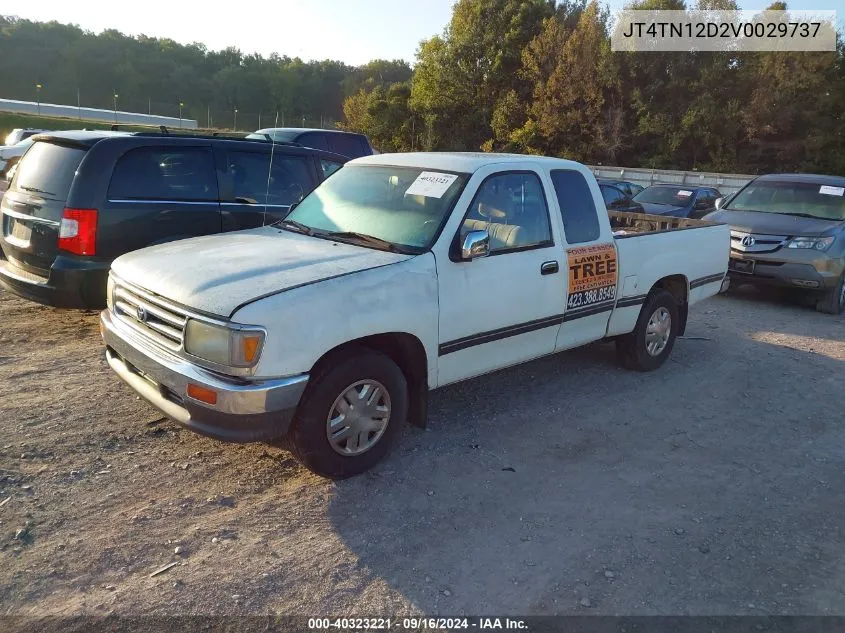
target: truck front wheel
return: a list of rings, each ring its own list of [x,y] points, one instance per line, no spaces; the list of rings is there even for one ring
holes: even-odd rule
[[[672,294],[665,290],[659,288],[649,295],[640,313],[634,331],[616,339],[617,354],[625,367],[640,371],[651,371],[660,367],[670,355],[676,339],[679,325],[678,306]]]
[[[408,410],[408,389],[406,379],[397,365],[386,355],[364,348],[359,348],[328,357],[312,374],[312,379],[299,405],[291,432],[291,442],[294,453],[300,461],[315,473],[332,478],[344,478],[358,474],[372,467],[387,454],[401,434]]]

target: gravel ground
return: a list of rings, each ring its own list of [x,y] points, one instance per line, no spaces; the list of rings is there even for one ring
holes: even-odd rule
[[[536,361],[433,393],[429,430],[408,429],[397,451],[371,473],[335,484],[308,473],[281,449],[264,445],[229,445],[195,435],[166,420],[112,376],[103,359],[95,314],[52,310],[0,293],[0,598],[0,614],[294,614],[313,615],[484,614],[845,614],[845,389],[845,320],[748,292],[712,299],[693,310],[686,340],[679,340],[670,362],[656,373],[641,374],[618,369],[612,346],[600,344]],[[178,564],[151,579],[150,574],[173,561]]]

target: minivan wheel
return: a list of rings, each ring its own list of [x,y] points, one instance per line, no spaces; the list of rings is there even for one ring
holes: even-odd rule
[[[835,287],[825,292],[816,304],[816,308],[819,312],[836,315],[841,314],[845,311],[845,273],[843,273]]]
[[[386,455],[400,437],[408,409],[408,389],[405,377],[397,365],[386,355],[364,348],[357,348],[326,358],[315,371],[298,408],[291,431],[290,443],[295,456],[313,472],[331,478],[344,478],[358,474],[372,467]]]
[[[671,353],[676,339],[679,325],[678,308],[676,301],[672,294],[662,289],[657,289],[650,294],[642,308],[635,327],[631,333],[616,339],[617,354],[625,367],[640,371],[651,371],[660,367]]]

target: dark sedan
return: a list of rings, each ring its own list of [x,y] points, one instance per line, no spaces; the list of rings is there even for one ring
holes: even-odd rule
[[[632,197],[644,190],[643,186],[628,181],[606,178],[597,178],[599,184],[604,184],[616,187],[622,191],[627,197]]]
[[[644,213],[643,206],[635,202],[618,187],[607,184],[600,181],[599,184],[606,208],[609,211]]]
[[[662,184],[655,184],[645,189],[634,197],[634,201],[642,205],[646,213],[650,214],[699,219],[706,214],[715,210],[715,201],[722,196],[717,189],[710,187],[696,187],[680,185]]]

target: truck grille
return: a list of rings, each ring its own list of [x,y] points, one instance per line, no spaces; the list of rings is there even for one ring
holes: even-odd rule
[[[174,351],[180,350],[183,344],[184,331],[187,320],[187,313],[173,305],[149,293],[133,288],[128,287],[117,282],[114,288],[114,313],[122,321],[165,347]]]
[[[774,252],[787,244],[789,236],[770,235],[749,233],[731,230],[730,234],[731,244],[731,249],[739,252],[758,253],[763,253]]]

